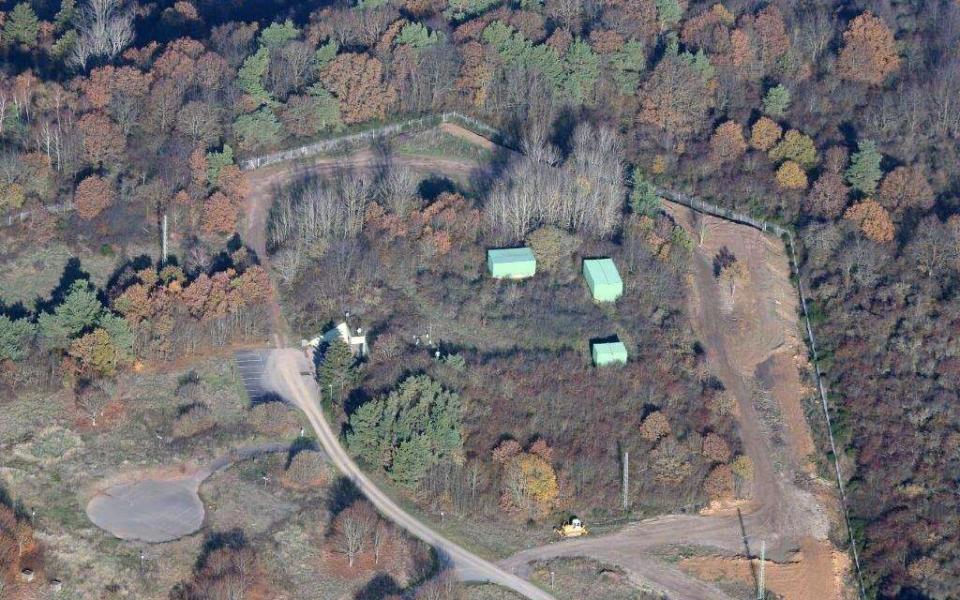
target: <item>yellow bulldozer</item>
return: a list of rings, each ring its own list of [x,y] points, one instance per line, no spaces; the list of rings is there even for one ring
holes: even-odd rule
[[[553,529],[561,539],[581,537],[590,533],[581,520],[575,516],[573,516],[560,526]]]

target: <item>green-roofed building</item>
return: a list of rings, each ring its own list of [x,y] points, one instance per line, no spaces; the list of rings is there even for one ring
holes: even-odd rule
[[[625,345],[620,341],[612,342],[598,342],[592,343],[592,355],[593,361],[596,366],[602,366],[610,364],[626,364],[628,357],[627,351]]]
[[[531,249],[526,247],[518,248],[492,249],[487,251],[487,265],[491,276],[495,278],[501,278],[518,279],[532,277],[536,271],[536,260]]]
[[[583,264],[583,273],[593,295],[594,300],[601,302],[613,302],[623,294],[623,282],[613,261],[609,258],[600,258],[598,259],[584,259]]]

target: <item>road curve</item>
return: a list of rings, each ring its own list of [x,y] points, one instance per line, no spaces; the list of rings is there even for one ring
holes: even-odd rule
[[[462,580],[487,581],[506,587],[533,600],[554,600],[552,596],[530,582],[517,576],[474,554],[444,537],[406,512],[374,484],[360,469],[340,444],[339,440],[327,422],[319,406],[316,387],[312,380],[304,377],[301,372],[310,365],[301,352],[291,349],[278,349],[270,353],[264,375],[264,383],[305,413],[315,432],[321,445],[334,465],[344,476],[348,477],[381,514],[416,537],[435,548],[442,557],[451,563]]]

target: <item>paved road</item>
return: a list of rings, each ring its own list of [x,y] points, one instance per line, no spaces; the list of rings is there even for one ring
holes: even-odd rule
[[[319,407],[318,392],[312,378],[299,374],[310,366],[302,352],[291,349],[281,349],[270,352],[263,380],[269,388],[286,399],[305,413],[315,432],[321,445],[340,472],[348,477],[381,514],[414,536],[434,547],[441,556],[452,564],[458,576],[463,580],[488,581],[513,590],[533,600],[553,600],[553,597],[533,584],[472,553],[442,536],[406,512],[376,486],[360,469],[341,446],[337,436],[330,427]]]

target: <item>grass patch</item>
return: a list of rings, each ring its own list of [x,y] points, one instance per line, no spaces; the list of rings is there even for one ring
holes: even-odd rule
[[[474,145],[465,140],[447,133],[439,129],[432,129],[424,131],[405,135],[398,139],[395,150],[398,154],[442,158],[455,158],[480,162],[489,162],[492,158],[492,153],[488,150]]]

